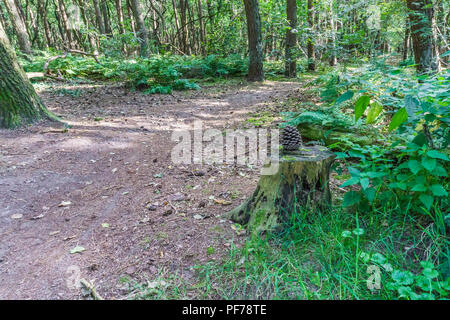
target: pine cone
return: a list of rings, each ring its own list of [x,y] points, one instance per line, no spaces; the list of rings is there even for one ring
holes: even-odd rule
[[[288,125],[284,129],[281,136],[281,143],[283,147],[284,150],[289,151],[294,151],[299,149],[299,148],[302,144],[302,139],[300,134],[296,127]]]

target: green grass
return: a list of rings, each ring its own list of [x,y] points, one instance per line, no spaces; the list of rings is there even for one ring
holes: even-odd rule
[[[398,287],[393,279],[392,269],[419,275],[421,270],[419,261],[427,261],[436,266],[448,260],[448,238],[440,227],[438,221],[432,222],[425,216],[411,217],[406,209],[403,215],[391,210],[374,211],[369,213],[357,214],[337,208],[327,212],[312,212],[306,211],[296,214],[283,234],[264,236],[249,236],[241,248],[232,244],[227,255],[220,261],[213,261],[195,267],[196,273],[194,280],[186,281],[178,275],[169,273],[160,276],[152,282],[164,280],[164,285],[153,286],[149,287],[141,284],[136,286],[139,298],[150,299],[341,299],[399,299]],[[381,290],[370,291],[367,286],[367,281],[371,275],[367,269],[372,266],[379,268],[381,277]],[[448,289],[441,295],[436,297],[448,297]]]

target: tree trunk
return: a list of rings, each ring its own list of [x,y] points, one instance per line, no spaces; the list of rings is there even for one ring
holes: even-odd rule
[[[134,17],[137,25],[138,30],[138,36],[140,44],[140,56],[143,57],[147,57],[149,53],[148,42],[148,33],[145,24],[144,19],[139,1],[140,0],[130,0],[131,5]]]
[[[406,19],[405,26],[405,31],[403,45],[402,52],[403,60],[407,60],[409,48],[408,47],[410,35],[410,24],[408,16]]]
[[[200,29],[200,50],[202,55],[205,55],[206,53],[206,33],[203,20],[202,4],[201,0],[198,0],[197,3],[198,16]]]
[[[263,62],[262,44],[261,29],[261,21],[260,17],[258,0],[244,0],[247,22],[248,39],[249,51],[249,60],[248,81],[264,81]]]
[[[69,48],[73,48],[73,44],[72,31],[69,27],[68,23],[68,19],[67,14],[65,9],[65,5],[63,0],[58,0],[58,4],[60,12],[60,16],[62,20],[62,24],[65,33]]]
[[[105,27],[99,4],[98,0],[93,0],[94,7],[97,24],[99,30],[101,34],[105,34]]]
[[[35,121],[44,118],[50,118],[56,120],[56,117],[47,110],[42,103],[18,62],[14,51],[11,47],[3,27],[0,24],[0,70],[3,70],[0,74],[0,127],[10,128]]]
[[[5,5],[16,35],[17,37],[19,46],[21,51],[26,54],[31,54],[32,52],[31,45],[27,31],[26,26],[23,20],[20,15],[19,10],[14,0],[4,0]]]
[[[313,6],[312,4],[313,0],[308,0],[307,5],[307,9],[308,11],[307,16],[309,32],[309,35],[307,39],[307,44],[308,66],[308,70],[313,71],[315,70],[315,56],[314,41],[312,33],[313,33],[314,21],[314,15]]]
[[[269,231],[280,232],[286,224],[290,222],[292,217],[306,206],[322,209],[327,208],[331,203],[331,193],[329,187],[329,179],[330,169],[335,157],[333,153],[324,147],[316,146],[314,147],[302,148],[302,151],[287,153],[279,159],[271,158],[269,162],[265,167],[271,167],[278,168],[267,174],[261,176],[256,189],[251,197],[241,205],[227,213],[227,217],[240,224],[247,226],[250,233],[259,234]]]
[[[433,8],[431,0],[407,0],[407,5],[410,11],[409,16],[411,24],[411,34],[413,45],[414,54],[417,72],[420,74],[430,72],[436,72],[438,69],[438,65],[433,43],[433,32],[432,28],[433,14]]]
[[[286,32],[286,45],[285,60],[286,58],[285,65],[285,73],[286,77],[296,78],[296,58],[295,49],[297,42],[297,0],[287,0],[286,12],[287,14],[287,19],[289,23],[289,27]]]
[[[112,32],[110,20],[108,12],[108,8],[106,0],[101,0],[100,3],[100,10],[103,17],[104,26],[105,30],[105,34],[108,36],[112,36]]]
[[[337,54],[336,41],[337,25],[335,21],[335,18],[333,4],[333,0],[331,0],[330,3],[330,17],[331,37],[331,53],[329,63],[330,66],[336,66],[337,64]]]
[[[182,51],[186,54],[190,55],[190,48],[188,45],[189,33],[188,35],[187,18],[188,0],[179,0],[181,25],[182,45]],[[178,33],[181,30],[177,30]]]

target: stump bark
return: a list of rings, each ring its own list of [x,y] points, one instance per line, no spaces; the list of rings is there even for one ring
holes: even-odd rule
[[[265,167],[278,168],[269,174],[261,175],[258,185],[252,196],[238,207],[227,213],[227,217],[233,221],[247,226],[250,233],[263,233],[267,231],[282,231],[283,227],[289,222],[293,215],[306,207],[313,209],[324,209],[331,204],[331,196],[329,185],[330,168],[336,156],[326,148],[321,146],[303,147],[298,151],[285,153],[276,158],[272,157],[266,162]]]

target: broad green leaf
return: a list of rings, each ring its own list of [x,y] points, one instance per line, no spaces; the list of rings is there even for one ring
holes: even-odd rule
[[[431,207],[433,203],[434,198],[432,196],[424,194],[421,194],[419,197],[420,201],[423,203],[427,210],[429,210]]]
[[[444,187],[442,185],[438,184],[435,184],[430,187],[432,188],[430,188],[434,196],[448,196],[448,194]]]
[[[346,193],[344,197],[343,204],[341,204],[345,207],[351,206],[358,203],[360,200],[360,195],[358,192],[352,191],[350,191]]]
[[[368,188],[370,182],[368,178],[362,178],[360,181],[361,186],[363,189],[367,189],[367,186]]]
[[[421,169],[421,167],[420,163],[416,160],[409,160],[408,162],[408,166],[411,171],[413,174],[417,174]]]
[[[449,161],[449,159],[446,155],[435,150],[431,150],[427,152],[427,155],[432,158],[439,159],[447,161]]]
[[[383,108],[381,104],[375,101],[375,102],[372,103],[370,107],[367,115],[366,122],[368,124],[374,123],[376,119],[381,112]]]
[[[358,182],[359,184],[360,178],[358,177],[352,177],[341,185],[339,186],[343,188],[344,187],[357,184]]]
[[[390,132],[396,129],[408,119],[408,114],[405,107],[402,108],[396,112],[391,121],[389,125],[389,132]]]
[[[436,159],[427,157],[423,157],[421,162],[423,167],[429,171],[431,172],[432,171],[435,169],[437,163]]]
[[[355,122],[363,115],[366,109],[370,102],[370,96],[366,95],[362,95],[364,96],[359,97],[355,104],[354,112],[355,114]]]
[[[353,97],[354,93],[354,92],[350,90],[346,92],[339,97],[337,99],[335,103],[337,105],[350,99]]]
[[[424,192],[427,190],[426,186],[422,184],[416,184],[411,190],[411,191]]]
[[[438,163],[436,167],[433,171],[432,174],[435,176],[442,177],[446,177],[448,176],[447,172],[445,168],[439,164]]]
[[[364,190],[364,194],[369,201],[371,203],[372,203],[376,195],[376,190],[373,188],[366,188],[368,189]]]

